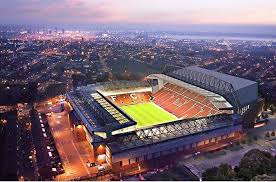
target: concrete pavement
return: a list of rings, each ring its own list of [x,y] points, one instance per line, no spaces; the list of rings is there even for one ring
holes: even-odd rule
[[[245,153],[252,149],[257,149],[270,152],[272,155],[276,155],[276,151],[275,151],[271,148],[276,148],[276,138],[275,136],[273,141],[273,137],[267,138],[265,137],[265,133],[269,131],[276,131],[276,119],[270,119],[268,124],[264,127],[259,128],[255,128],[250,131],[248,135],[251,136],[257,136],[257,141],[252,140],[252,143],[248,144],[240,144],[240,146],[236,146],[227,148],[210,154],[207,153],[196,156],[185,157],[181,157],[180,161],[179,163],[188,167],[198,176],[201,176],[204,171],[209,168],[213,167],[218,166],[222,163],[227,163],[233,166],[233,167],[239,165],[240,160],[242,159]]]

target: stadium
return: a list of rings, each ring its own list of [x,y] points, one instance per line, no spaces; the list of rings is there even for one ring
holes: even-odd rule
[[[106,163],[113,168],[117,168],[168,155],[179,152],[192,153],[204,150],[208,148],[222,147],[228,144],[232,141],[239,139],[243,131],[245,120],[244,115],[255,107],[258,102],[258,86],[256,82],[224,74],[194,66],[190,66],[167,74],[153,74],[146,77],[145,81],[141,82],[129,81],[117,81],[92,84],[78,88],[70,92],[66,95],[66,99],[70,105],[72,111],[70,114],[74,122],[74,126],[82,126],[86,134],[86,138],[94,149],[96,156],[104,155]]]

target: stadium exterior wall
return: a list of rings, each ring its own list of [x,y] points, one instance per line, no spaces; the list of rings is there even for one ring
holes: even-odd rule
[[[257,83],[250,85],[242,88],[238,90],[236,90],[237,97],[239,102],[240,102],[241,106],[241,108],[245,107],[246,105],[250,105],[257,102],[258,96],[258,87]]]
[[[124,166],[162,156],[181,151],[186,152],[197,150],[198,147],[204,147],[204,145],[217,144],[224,141],[228,139],[232,141],[236,138],[240,137],[242,130],[242,125],[236,125],[234,126],[225,128],[217,130],[204,133],[200,133],[193,135],[167,141],[158,143],[148,146],[141,147],[128,150],[116,153],[112,153],[112,147],[107,146],[107,150],[109,158],[110,163],[112,163],[112,168],[120,167]]]

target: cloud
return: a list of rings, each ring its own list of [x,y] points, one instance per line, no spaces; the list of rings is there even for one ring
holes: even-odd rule
[[[191,1],[185,0],[0,0],[0,23],[24,23],[28,22],[35,23],[64,23],[77,24],[108,23],[159,24],[211,24],[276,24],[276,12],[273,7],[276,7],[276,1],[272,0],[266,0],[265,4],[262,0],[195,0]]]

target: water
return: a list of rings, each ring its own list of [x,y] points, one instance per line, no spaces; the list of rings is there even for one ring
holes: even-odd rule
[[[263,41],[276,42],[276,37],[261,37],[241,36],[237,36],[217,35],[165,35],[167,36],[162,36],[162,38],[168,38],[178,40],[188,39],[199,40],[234,40],[251,41]]]

